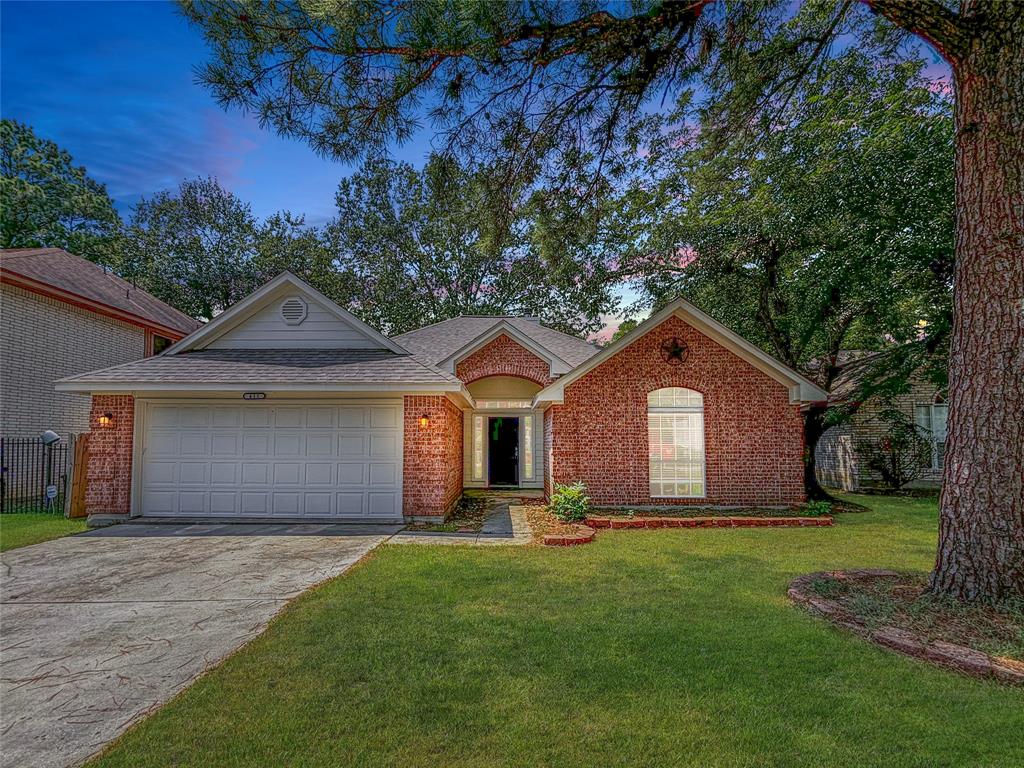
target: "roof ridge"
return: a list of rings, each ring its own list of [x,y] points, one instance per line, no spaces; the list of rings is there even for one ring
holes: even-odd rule
[[[602,348],[592,342],[574,335],[562,331],[538,322],[532,324],[577,342],[585,343],[597,349]],[[517,320],[522,318],[513,318]]]
[[[423,325],[389,338],[397,339],[403,336],[416,333],[422,330],[457,320],[469,318],[492,319],[505,319],[518,317],[507,315],[489,315],[467,314],[463,314],[453,317],[447,318]]]

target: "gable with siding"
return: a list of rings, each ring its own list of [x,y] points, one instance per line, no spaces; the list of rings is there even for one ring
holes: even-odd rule
[[[203,350],[339,350],[386,350],[399,354],[407,354],[406,350],[361,321],[305,282],[290,273],[285,272],[224,312],[202,328],[169,349],[166,354],[171,355]]]
[[[362,331],[325,308],[320,302],[286,291],[281,297],[277,297],[232,328],[201,348],[210,349],[380,349],[380,343],[367,337]],[[289,324],[284,315],[285,303],[290,301],[289,306],[294,308],[296,300],[304,302],[306,309],[305,316],[300,322]]]

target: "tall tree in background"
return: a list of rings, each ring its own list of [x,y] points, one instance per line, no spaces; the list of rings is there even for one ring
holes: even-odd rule
[[[192,316],[209,319],[254,289],[255,277],[252,265],[256,249],[257,223],[248,206],[212,179],[185,180],[175,192],[164,191],[139,202],[135,209],[125,236],[120,266],[122,276]]]
[[[520,3],[438,4],[400,0],[378,3],[306,5],[302,4],[186,2],[186,14],[204,29],[214,56],[201,75],[225,104],[248,107],[282,134],[304,137],[325,154],[351,158],[370,146],[408,138],[425,112],[463,149],[492,145],[496,152],[514,156],[555,149],[560,159],[598,174],[615,161],[615,146],[650,109],[701,74],[712,98],[707,110],[724,132],[757,135],[750,128],[753,115],[786,107],[795,86],[829,55],[840,35],[866,50],[893,57],[910,34],[926,41],[953,67],[956,92],[956,271],[950,369],[950,413],[938,553],[931,590],[969,600],[1024,596],[1024,325],[1024,216],[1021,212],[1024,153],[1024,4],[1013,0],[961,0],[956,10],[939,0],[877,0],[793,3],[781,0],[739,3],[704,0],[652,0],[612,6],[538,0]],[[884,24],[860,11],[867,6]]]
[[[634,278],[643,297],[658,307],[682,293],[722,322],[829,390],[837,376],[840,349],[879,349],[893,342],[910,345],[884,358],[892,367],[873,370],[874,376],[905,381],[936,349],[945,354],[950,324],[954,233],[951,105],[948,98],[931,90],[919,76],[922,63],[880,67],[854,50],[829,63],[801,83],[786,108],[769,117],[775,123],[753,154],[743,139],[722,142],[715,133],[688,125],[679,115],[652,121],[638,183],[624,198],[636,222],[635,253],[620,259],[620,275]],[[827,497],[816,478],[814,451],[826,425],[824,405],[805,411],[805,483],[812,498]]]
[[[501,179],[484,168],[467,168],[449,158],[433,155],[420,172],[407,164],[371,158],[356,173],[342,181],[337,194],[338,218],[327,228],[343,270],[352,274],[358,287],[353,309],[362,319],[390,333],[400,333],[430,323],[464,314],[528,314],[541,316],[547,324],[574,334],[599,329],[600,315],[612,307],[605,274],[599,257],[580,268],[581,259],[568,259],[569,268],[558,260],[583,240],[578,224],[563,221],[555,201],[541,193],[524,197],[524,193],[501,185]]]
[[[255,251],[251,265],[254,283],[258,285],[268,281],[286,270],[298,276],[342,306],[350,306],[357,296],[358,288],[355,275],[343,267],[338,244],[325,229],[306,224],[305,217],[282,211],[267,218],[256,232]]]
[[[84,167],[74,165],[71,155],[53,142],[36,136],[31,127],[14,120],[0,120],[0,248],[58,247],[91,260],[109,263],[121,221],[104,186],[88,176]]]

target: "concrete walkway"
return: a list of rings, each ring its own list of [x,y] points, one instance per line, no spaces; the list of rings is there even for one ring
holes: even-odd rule
[[[480,532],[464,532],[402,531],[389,538],[389,543],[400,544],[462,545],[522,545],[530,543],[532,539],[532,533],[528,524],[524,507],[510,503],[510,499],[499,497],[490,497],[491,508],[487,512]]]
[[[0,556],[3,578],[0,587],[0,765],[41,767],[77,765],[190,683],[197,676],[259,634],[286,602],[319,582],[340,574],[397,530],[397,526],[310,525],[160,525],[126,524],[9,551]]]

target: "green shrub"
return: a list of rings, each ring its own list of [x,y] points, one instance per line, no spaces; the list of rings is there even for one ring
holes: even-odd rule
[[[550,511],[559,519],[570,522],[581,521],[587,517],[589,510],[589,499],[586,495],[585,485],[581,482],[577,482],[570,485],[562,485],[556,483],[551,498]]]
[[[803,513],[807,516],[826,516],[832,513],[832,504],[826,500],[808,501],[803,508]]]

